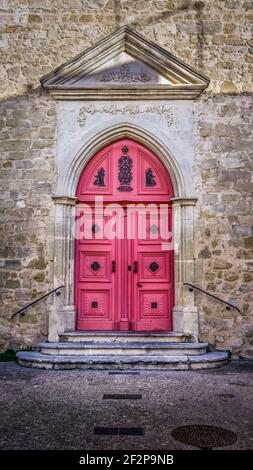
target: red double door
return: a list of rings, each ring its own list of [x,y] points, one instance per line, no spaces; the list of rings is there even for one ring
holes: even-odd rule
[[[76,255],[75,268],[75,299],[77,310],[77,330],[104,330],[167,331],[172,329],[171,321],[173,304],[173,270],[172,223],[170,199],[173,193],[170,177],[158,158],[152,153],[141,145],[128,139],[123,139],[103,149],[89,162],[80,178],[77,194],[78,199]]]

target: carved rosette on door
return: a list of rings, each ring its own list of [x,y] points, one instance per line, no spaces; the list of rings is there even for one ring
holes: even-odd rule
[[[149,269],[154,273],[159,269],[159,264],[155,263],[157,262],[153,262],[149,265]]]
[[[90,265],[92,266],[90,266],[93,271],[97,272],[100,268],[101,267],[99,263],[96,261],[95,261]]]

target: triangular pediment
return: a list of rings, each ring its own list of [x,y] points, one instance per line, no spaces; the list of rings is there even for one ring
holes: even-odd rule
[[[149,41],[128,27],[124,26],[92,47],[58,68],[41,79],[42,85],[58,99],[137,99],[148,98],[152,99],[161,98],[194,99],[209,85],[209,79],[205,77],[158,45]]]

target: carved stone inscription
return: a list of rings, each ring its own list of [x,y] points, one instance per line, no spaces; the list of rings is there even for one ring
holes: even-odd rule
[[[85,127],[86,122],[88,115],[100,114],[117,115],[130,115],[147,114],[156,113],[160,115],[165,117],[168,126],[171,126],[174,122],[174,115],[173,110],[169,107],[165,105],[151,105],[147,106],[127,104],[128,105],[119,105],[116,104],[112,105],[104,105],[100,107],[93,105],[88,105],[81,107],[77,120],[81,128]]]
[[[129,66],[127,64],[123,64],[125,65],[120,66],[119,70],[104,73],[101,78],[100,81],[107,82],[117,82],[121,83],[138,82],[146,82],[151,80],[151,79],[145,72],[141,71],[139,73],[134,71],[131,71]]]

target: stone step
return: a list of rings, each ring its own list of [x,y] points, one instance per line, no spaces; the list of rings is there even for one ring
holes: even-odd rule
[[[184,342],[188,339],[186,334],[174,332],[140,332],[118,331],[114,331],[78,332],[74,331],[74,332],[63,333],[60,337],[60,342],[85,342],[89,341],[100,342],[109,342],[111,343],[116,341],[125,342],[141,342],[145,341],[152,342],[168,342],[173,343],[180,342]]]
[[[54,343],[50,342],[42,342],[39,346],[41,353],[55,355],[93,355],[97,356],[104,355],[157,355],[168,355],[172,356],[187,355],[196,355],[205,354],[208,350],[208,343],[164,343],[160,342],[156,343],[144,342],[120,342],[118,341],[113,343],[105,342],[91,342],[58,342]]]
[[[27,352],[21,351],[17,353],[18,364],[25,366],[46,369],[79,369],[122,370],[130,370],[134,369],[141,370],[181,370],[198,369],[215,368],[227,364],[228,360],[228,353],[224,352],[209,352],[205,354],[189,356],[187,355],[176,356],[164,355],[143,355],[139,356],[131,355],[124,356],[116,355],[82,355],[78,356],[74,355],[49,355],[36,352]]]

